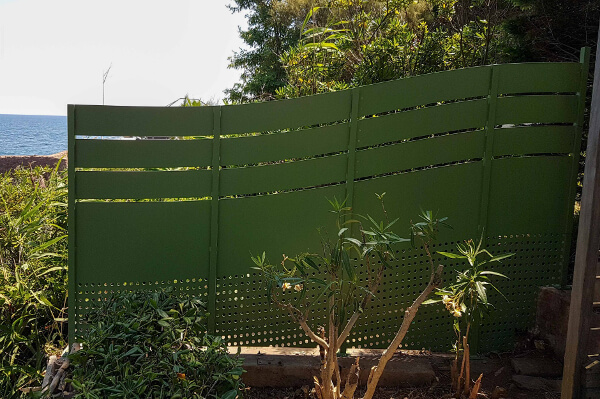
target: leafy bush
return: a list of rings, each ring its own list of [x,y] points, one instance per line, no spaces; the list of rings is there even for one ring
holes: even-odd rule
[[[238,394],[242,385],[240,378],[243,371],[241,367],[242,360],[238,356],[229,357],[225,343],[220,338],[207,335],[205,323],[207,314],[204,305],[199,299],[188,296],[179,298],[163,291],[159,292],[136,292],[119,294],[102,303],[85,317],[84,331],[80,340],[83,349],[70,355],[73,366],[72,386],[78,391],[75,397],[84,398],[205,398],[234,399]]]
[[[359,380],[359,360],[350,368],[346,382],[342,380],[337,358],[339,350],[347,339],[351,331],[378,290],[385,270],[391,267],[390,261],[394,258],[393,245],[410,240],[399,237],[390,229],[398,220],[388,221],[383,200],[384,193],[378,196],[387,221],[378,222],[369,216],[365,217],[351,213],[351,208],[336,199],[329,201],[338,217],[336,222],[337,234],[333,242],[322,238],[323,255],[305,253],[293,258],[285,256],[280,264],[271,264],[264,254],[251,258],[265,279],[268,297],[274,305],[287,312],[293,321],[299,324],[307,336],[320,347],[321,364],[318,375],[314,377],[316,396],[320,399],[353,399]],[[371,399],[386,365],[401,344],[421,305],[431,293],[441,285],[443,265],[435,267],[429,250],[436,239],[441,226],[447,226],[445,218],[438,218],[430,211],[423,211],[420,222],[411,223],[411,242],[418,243],[424,250],[429,261],[430,271],[429,282],[422,287],[423,291],[405,311],[403,319],[393,339],[369,374],[366,391],[362,399]],[[308,323],[319,317],[312,311],[322,298],[326,301],[326,314],[316,324],[322,326],[315,332]],[[316,289],[319,293],[314,301],[306,293],[308,289]],[[312,277],[312,269],[320,275],[324,275],[324,279]],[[352,264],[351,258],[361,260]],[[365,278],[359,279],[360,270]],[[285,291],[296,292],[288,296]],[[353,225],[356,231],[353,237]]]
[[[476,395],[481,381],[481,375],[471,391],[469,348],[469,333],[472,326],[479,325],[484,317],[493,306],[488,300],[487,287],[491,288],[501,295],[505,296],[492,284],[490,277],[508,278],[504,275],[494,271],[488,270],[493,262],[498,262],[514,255],[514,253],[508,253],[494,256],[485,249],[481,248],[483,237],[477,245],[471,239],[462,244],[457,245],[459,254],[444,252],[438,252],[442,255],[452,259],[466,259],[469,266],[463,271],[457,271],[456,281],[446,287],[438,289],[436,294],[443,298],[430,300],[425,303],[442,302],[446,308],[454,317],[453,328],[456,335],[456,342],[454,346],[456,354],[451,370],[452,386],[456,399],[463,395],[471,397],[474,390]],[[462,350],[463,357],[461,362],[459,357]]]
[[[0,397],[7,399],[19,397],[18,387],[41,382],[41,374],[47,354],[59,352],[66,344],[66,269],[67,185],[66,172],[48,168],[19,168],[0,175]]]

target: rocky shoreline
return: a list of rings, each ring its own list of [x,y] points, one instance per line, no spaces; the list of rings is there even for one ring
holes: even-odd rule
[[[20,166],[24,167],[47,166],[54,167],[61,158],[62,158],[60,169],[63,169],[67,167],[67,150],[56,154],[42,156],[38,155],[24,156],[0,156],[0,173],[4,173]]]

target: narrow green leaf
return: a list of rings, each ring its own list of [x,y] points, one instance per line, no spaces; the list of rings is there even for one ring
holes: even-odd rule
[[[345,240],[359,247],[362,245],[362,242],[359,240],[355,238],[350,237],[346,237]]]
[[[493,275],[497,276],[507,279],[509,278],[505,275],[497,272],[491,271],[483,271],[479,273],[482,275]]]
[[[476,282],[475,285],[478,295],[481,301],[486,305],[488,304],[487,299],[486,290],[483,284],[480,283],[482,282]]]
[[[316,263],[309,257],[305,257],[304,260],[305,263],[310,267],[317,271],[319,271],[319,269]]]
[[[466,256],[457,254],[446,252],[438,251],[437,253],[441,255],[445,256],[449,258],[456,259],[463,259],[468,257]]]
[[[516,254],[514,253],[509,253],[507,254],[506,254],[495,256],[490,259],[489,258],[489,262],[496,262],[505,259],[514,255]]]

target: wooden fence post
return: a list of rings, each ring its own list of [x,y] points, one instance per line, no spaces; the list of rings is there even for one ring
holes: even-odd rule
[[[588,140],[581,205],[573,284],[572,289],[566,348],[564,364],[562,390],[561,399],[579,398],[581,388],[582,365],[586,357],[586,350],[591,326],[590,321],[593,310],[593,304],[592,299],[598,261],[598,252],[600,240],[600,148],[599,144],[600,118],[600,41],[598,41],[596,52],[596,59]]]

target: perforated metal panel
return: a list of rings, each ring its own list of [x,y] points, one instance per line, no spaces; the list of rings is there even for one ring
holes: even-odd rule
[[[227,337],[233,345],[312,346],[299,328],[269,304],[259,276],[251,268],[250,255],[265,252],[274,263],[286,255],[319,250],[318,227],[331,228],[333,221],[326,198],[345,198],[358,213],[383,217],[374,193],[386,192],[386,207],[391,219],[398,217],[397,234],[408,236],[409,221],[426,208],[448,217],[453,229],[442,232],[435,250],[452,251],[459,241],[484,236],[486,246],[495,253],[516,252],[497,269],[511,278],[498,283],[510,302],[491,296],[497,309],[479,331],[480,349],[492,350],[510,347],[515,333],[531,325],[538,286],[564,282],[570,238],[587,63],[519,64],[489,66],[438,73],[293,100],[232,106],[177,109],[128,107],[69,106],[70,258],[70,340],[76,339],[80,316],[113,291],[174,287],[177,294],[201,294],[209,306],[211,332]],[[385,348],[400,324],[403,311],[424,288],[430,271],[421,250],[402,245],[375,298],[349,338],[350,347]],[[422,307],[405,341],[406,347],[448,350],[452,337],[450,316],[439,306]],[[446,265],[444,276],[449,280],[462,265],[449,259],[436,259]],[[324,304],[314,314],[313,326],[324,311]],[[158,136],[170,139],[149,140]]]

